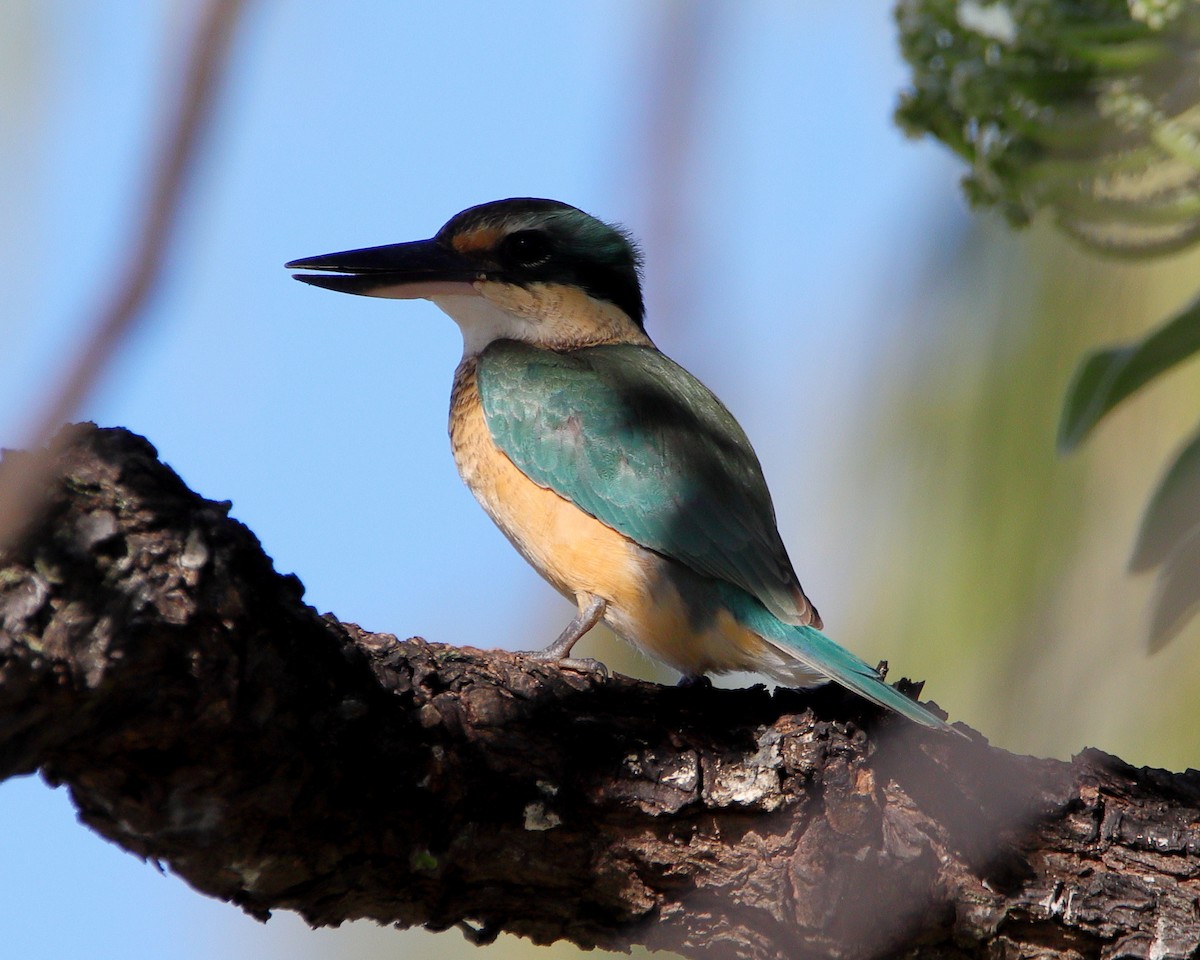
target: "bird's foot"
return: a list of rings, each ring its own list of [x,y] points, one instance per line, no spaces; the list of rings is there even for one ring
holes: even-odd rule
[[[569,655],[575,643],[603,617],[607,604],[602,598],[582,593],[579,597],[579,611],[576,617],[567,625],[554,642],[544,649],[536,651],[518,651],[524,655],[545,662],[552,662],[562,668],[608,677],[609,671],[605,665],[591,658],[571,658]]]
[[[713,687],[711,679],[706,675],[685,675],[681,676],[676,686],[681,689],[700,688],[704,689]]]
[[[608,679],[610,673],[605,664],[593,658],[580,658],[564,657],[557,655],[553,647],[542,650],[524,651],[516,651],[521,655],[545,663],[551,663],[563,669],[584,673],[597,675],[604,679]]]

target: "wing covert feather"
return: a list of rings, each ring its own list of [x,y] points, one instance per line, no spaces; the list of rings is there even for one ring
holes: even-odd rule
[[[567,352],[552,351],[504,339],[490,344],[480,355],[477,377],[485,418],[495,443],[525,474],[639,544],[681,562],[701,574],[730,582],[747,590],[785,623],[821,623],[803,594],[776,527],[773,505],[756,455],[740,426],[720,401],[687,371],[653,348],[629,344],[600,345]]]

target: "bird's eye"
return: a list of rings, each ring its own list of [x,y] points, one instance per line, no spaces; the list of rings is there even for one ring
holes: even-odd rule
[[[513,233],[504,238],[501,244],[501,253],[506,261],[522,267],[534,267],[542,264],[550,259],[552,252],[552,243],[544,232],[536,230],[526,230]]]

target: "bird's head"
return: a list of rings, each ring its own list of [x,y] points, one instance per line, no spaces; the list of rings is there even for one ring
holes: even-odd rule
[[[550,347],[566,347],[603,342],[645,342],[639,253],[625,232],[564,203],[547,199],[513,198],[474,206],[455,215],[431,239],[353,250],[293,261],[286,268],[317,273],[297,273],[294,279],[335,291],[386,298],[428,298],[451,316],[462,328],[466,354],[476,353],[495,339],[515,339]]]

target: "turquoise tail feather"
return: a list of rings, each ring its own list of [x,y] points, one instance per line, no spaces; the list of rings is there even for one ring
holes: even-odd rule
[[[805,666],[878,705],[896,712],[917,723],[930,728],[954,730],[948,723],[882,680],[877,671],[814,627],[788,624],[781,621],[769,612],[759,601],[732,585],[722,584],[721,589],[727,608],[738,621],[789,656],[793,657]]]

